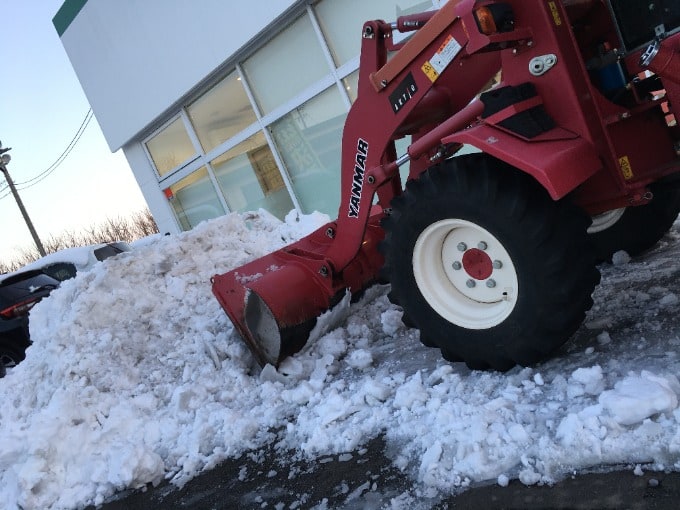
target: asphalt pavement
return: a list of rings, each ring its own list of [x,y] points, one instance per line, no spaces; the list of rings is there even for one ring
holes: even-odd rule
[[[238,459],[231,459],[193,479],[180,489],[166,482],[143,490],[121,493],[117,499],[97,508],[104,510],[168,510],[277,509],[355,510],[387,509],[402,510],[433,509],[536,510],[540,509],[581,510],[677,510],[680,506],[680,473],[647,472],[635,476],[632,466],[618,466],[599,473],[582,474],[569,477],[553,485],[527,486],[514,479],[505,488],[495,483],[471,487],[456,495],[428,497],[416,488],[409,477],[395,468],[385,454],[385,442],[378,438],[356,452],[341,455],[324,457],[314,462],[291,461],[292,456],[268,448],[249,453]]]

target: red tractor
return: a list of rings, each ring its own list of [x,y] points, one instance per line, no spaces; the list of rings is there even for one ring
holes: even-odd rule
[[[515,365],[530,365],[545,359],[577,330],[592,302],[591,295],[600,278],[596,265],[621,249],[635,255],[653,246],[670,227],[680,211],[680,131],[676,119],[680,112],[680,3],[676,0],[450,0],[438,10],[402,17],[393,23],[370,21],[363,26],[358,97],[347,117],[342,140],[341,204],[338,219],[291,245],[213,279],[213,292],[261,364],[274,364],[302,348],[319,315],[376,282],[391,284],[390,301],[403,307],[405,324],[419,329],[422,343],[440,349],[445,359],[465,362],[472,368],[506,370]],[[411,136],[406,154],[397,154],[394,141]],[[398,168],[409,162],[408,180],[403,188]],[[413,32],[404,42],[394,42],[394,32]],[[477,153],[458,155],[463,145],[476,147]]]

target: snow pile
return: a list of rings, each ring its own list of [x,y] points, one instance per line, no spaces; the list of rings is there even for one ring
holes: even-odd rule
[[[437,350],[421,346],[417,332],[401,324],[401,311],[388,302],[385,287],[373,287],[360,303],[353,304],[342,327],[324,332],[300,354],[285,361],[279,370],[258,368],[211,292],[209,279],[286,244],[328,221],[320,215],[280,221],[264,213],[226,216],[175,237],[160,237],[156,242],[104,262],[64,284],[31,312],[32,345],[26,360],[0,381],[0,483],[8,508],[39,509],[73,508],[102,501],[117,491],[169,479],[179,485],[223,459],[268,444],[298,451],[301,458],[355,451],[377,435],[384,435],[393,463],[414,479],[413,495],[432,497],[490,479],[504,486],[513,478],[528,484],[553,482],[575,471],[611,465],[643,465],[645,469],[680,469],[680,439],[678,321],[673,315],[675,253],[607,267],[587,324],[555,359],[535,368],[516,368],[505,374],[478,372],[442,360]]]

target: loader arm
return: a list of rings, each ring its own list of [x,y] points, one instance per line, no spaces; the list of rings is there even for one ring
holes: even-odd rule
[[[459,2],[449,1],[387,61],[388,46],[381,42],[391,40],[392,26],[380,21],[370,21],[363,26],[358,97],[348,114],[343,132],[341,171],[341,204],[338,213],[336,239],[327,254],[329,265],[338,273],[351,262],[361,245],[365,227],[372,213],[380,215],[394,196],[394,190],[401,191],[398,169],[389,150],[401,126],[409,124],[414,131],[418,125],[426,125],[431,130],[432,117],[423,106],[432,95],[441,97],[440,110],[445,111],[453,105],[453,112],[468,112],[468,118],[459,118],[454,126],[449,126],[447,135],[468,125],[480,114],[478,109],[463,109],[500,68],[500,56],[496,53],[479,54],[472,59],[465,49],[469,39],[466,23],[474,23],[471,17],[474,0],[466,0]],[[439,78],[450,67],[463,67],[466,78],[465,82],[458,81],[454,87],[447,83],[442,87],[446,92],[438,92]],[[441,139],[431,138],[428,147],[421,152],[420,156],[439,144]],[[378,208],[371,208],[376,192],[379,197]]]

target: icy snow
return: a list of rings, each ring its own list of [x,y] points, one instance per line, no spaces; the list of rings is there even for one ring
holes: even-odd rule
[[[676,263],[678,257],[677,224],[658,250],[638,261],[618,254],[614,265],[602,266],[603,278],[584,328],[550,361],[533,368],[516,368],[504,374],[472,371],[461,364],[444,362],[438,351],[420,345],[417,332],[401,324],[401,311],[386,300],[387,287],[373,287],[360,302],[345,307],[346,318],[337,329],[319,327],[318,339],[277,369],[258,367],[210,291],[210,279],[300,237],[328,220],[323,215],[289,216],[284,223],[262,212],[221,217],[178,236],[163,236],[98,265],[64,284],[31,311],[32,344],[25,360],[0,381],[0,484],[7,509],[61,509],[101,503],[118,491],[168,479],[179,486],[222,460],[271,443],[309,459],[356,452],[371,439],[382,434],[394,465],[413,479],[412,492],[394,500],[412,501],[419,495],[449,494],[483,481],[505,486],[515,478],[526,484],[552,483],[577,471],[626,467],[637,474],[647,470],[680,470],[680,433],[678,337]],[[380,490],[374,484],[361,490]]]

